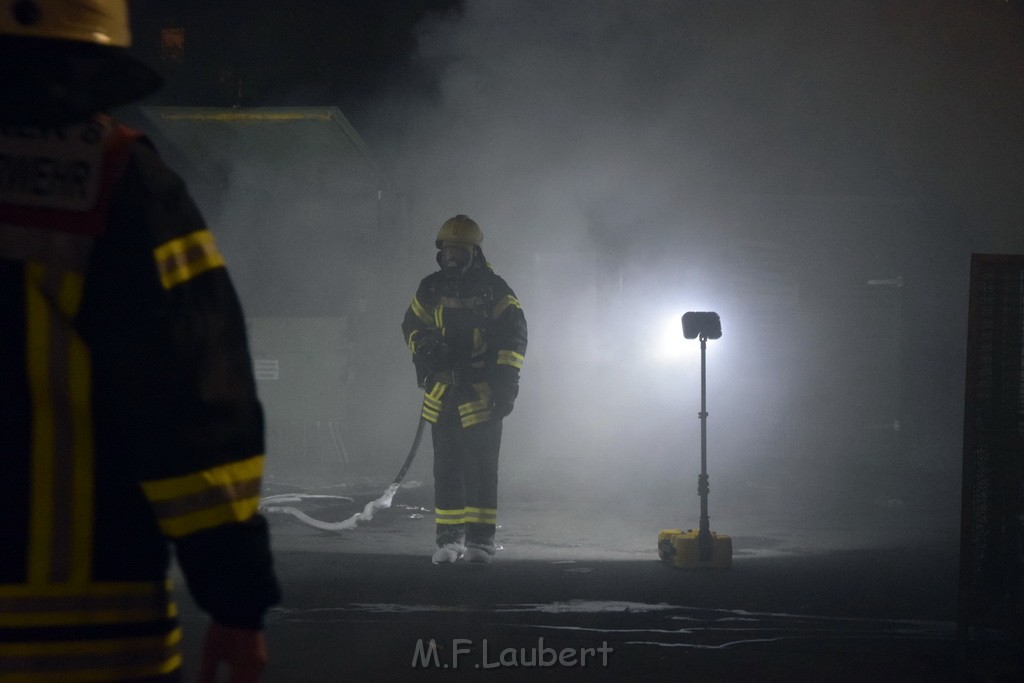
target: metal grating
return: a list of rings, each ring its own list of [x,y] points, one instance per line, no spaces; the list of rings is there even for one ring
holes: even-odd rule
[[[1024,256],[986,255],[972,255],[966,374],[959,595],[958,602],[958,642],[962,665],[974,668],[979,659],[989,659],[989,655],[976,654],[988,648],[993,632],[1012,642],[1020,642],[1024,624],[1022,593],[1024,576],[1024,413]]]

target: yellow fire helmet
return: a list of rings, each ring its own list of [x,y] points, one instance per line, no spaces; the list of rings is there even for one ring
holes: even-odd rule
[[[3,0],[0,4],[4,8],[0,12],[0,34],[6,35],[80,42],[127,48],[131,43],[127,4],[126,0]]]
[[[479,246],[483,240],[483,235],[478,224],[466,215],[460,214],[445,221],[439,231],[435,241],[436,248],[441,249],[444,242],[453,242],[467,245],[471,247]]]

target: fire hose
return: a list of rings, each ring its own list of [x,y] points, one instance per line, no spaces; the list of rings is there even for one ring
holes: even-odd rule
[[[306,524],[322,530],[331,531],[342,531],[356,528],[359,523],[371,521],[376,511],[391,508],[392,501],[411,465],[418,450],[427,421],[420,417],[414,439],[404,463],[398,474],[380,497],[366,504],[361,512],[354,514],[347,519],[339,522],[326,522],[312,517],[295,507],[280,504],[296,503],[306,499],[329,498],[353,501],[351,497],[308,494],[281,494],[265,497],[260,500],[260,511],[290,514]]]

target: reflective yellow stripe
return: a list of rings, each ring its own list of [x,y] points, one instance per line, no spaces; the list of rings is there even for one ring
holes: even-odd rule
[[[28,552],[26,557],[28,580],[35,585],[65,581],[84,583],[90,574],[93,513],[93,442],[91,408],[91,361],[88,349],[74,327],[73,322],[81,303],[84,281],[80,273],[28,262],[25,271],[26,300],[26,364],[32,407],[31,495]]]
[[[508,350],[503,350],[498,352],[497,361],[497,365],[508,365],[521,370],[525,359],[523,354]]]
[[[172,518],[157,520],[161,529],[168,537],[176,538],[184,536],[206,529],[231,523],[246,521],[255,515],[259,507],[259,496],[232,502],[204,511]]]
[[[473,385],[478,397],[478,400],[465,403],[459,405],[460,421],[463,427],[467,427],[487,421],[491,419],[491,392],[488,383],[477,383]]]
[[[177,537],[222,524],[247,520],[256,513],[259,503],[259,492],[265,457],[260,455],[242,461],[221,465],[189,475],[141,483],[142,487],[156,514],[162,530],[170,536]]]
[[[449,385],[436,381],[432,388],[424,394],[423,404],[421,412],[421,416],[429,422],[436,423],[439,417],[440,411],[442,406],[441,399]]]
[[[489,421],[492,416],[492,412],[488,409],[462,417],[460,421],[464,428]]]
[[[169,595],[173,589],[173,583],[169,578],[157,581],[95,582],[80,586],[64,583],[35,586],[24,584],[0,584],[0,600],[11,599],[63,599],[79,597],[100,597],[150,595]]]
[[[521,309],[521,305],[517,298],[511,295],[507,295],[497,302],[492,311],[492,319],[496,319],[510,306]]]
[[[489,385],[484,382],[472,384],[478,397],[476,401],[467,402],[459,405],[459,410],[461,416],[473,412],[488,408],[490,405],[491,393]]]
[[[144,650],[174,645],[180,642],[182,633],[179,627],[164,635],[144,637],[131,637],[110,639],[79,641],[59,641],[31,642],[7,644],[0,643],[0,656],[39,657],[43,656],[52,657],[58,656],[94,654],[108,654],[136,650]]]
[[[92,389],[91,384],[92,374],[91,359],[88,348],[76,331],[72,331],[68,344],[68,392],[71,403],[70,425],[73,459],[68,473],[71,477],[71,524],[69,580],[74,583],[83,584],[91,577],[93,536],[94,452],[94,441],[91,408]],[[70,272],[65,278],[61,294],[62,308],[69,320],[76,314],[80,306],[84,285],[82,277]]]
[[[235,483],[261,477],[263,472],[265,456],[257,455],[245,460],[224,464],[194,473],[182,476],[141,483],[148,498],[153,502],[164,501],[191,495],[216,487],[228,487]]]
[[[433,323],[433,319],[419,301],[415,295],[410,307],[413,313],[419,320],[429,325]]]
[[[36,585],[0,585],[0,628],[67,626],[80,626],[101,624],[165,620],[177,616],[177,606],[169,599],[172,588],[170,581],[160,582],[126,582],[77,585],[68,583]]]
[[[28,554],[28,581],[37,585],[47,581],[51,560],[53,518],[52,495],[54,471],[53,454],[56,438],[54,407],[50,379],[49,359],[50,355],[50,315],[46,299],[43,294],[46,269],[38,263],[28,263],[26,267],[26,348],[27,352],[26,365],[32,404],[32,439],[31,506]]]
[[[182,658],[180,654],[175,654],[159,665],[129,666],[112,668],[63,670],[35,671],[28,673],[4,675],[2,679],[3,683],[52,683],[57,680],[63,683],[91,683],[95,681],[114,681],[146,679],[172,673],[182,666]]]
[[[440,525],[456,525],[465,523],[465,509],[450,510],[442,509],[435,509],[435,522]]]
[[[172,672],[181,666],[182,657],[179,650],[181,631],[176,628],[165,635],[109,639],[90,641],[21,643],[17,644],[0,644],[0,680],[7,682],[123,680],[157,676]]]
[[[224,261],[215,243],[213,235],[209,230],[199,230],[168,242],[154,249],[155,262],[164,288],[168,289],[187,281],[209,270],[225,266]]]
[[[465,510],[465,522],[470,523],[496,524],[496,509],[471,507],[467,506]]]
[[[473,334],[473,344],[471,358],[478,358],[487,352],[487,345],[482,332],[479,328],[474,328],[472,332]],[[480,364],[474,363],[474,367],[482,367],[482,359],[480,359]]]

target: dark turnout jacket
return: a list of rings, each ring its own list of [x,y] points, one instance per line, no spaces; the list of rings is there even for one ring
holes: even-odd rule
[[[163,675],[180,666],[179,631],[167,576],[170,540],[195,600],[218,621],[232,627],[260,628],[265,610],[279,599],[264,519],[257,513],[264,455],[263,427],[240,306],[213,237],[183,185],[141,136],[104,117],[62,130],[0,128],[0,679],[9,674],[16,680],[114,680]]]
[[[523,365],[527,343],[527,326],[521,304],[508,284],[494,272],[479,253],[469,271],[460,277],[451,277],[439,270],[424,278],[404,316],[402,327],[404,338],[412,353],[420,384],[425,390],[421,417],[435,424],[445,401],[457,402],[462,426],[467,427],[491,420],[494,405],[504,403],[510,408],[518,394],[519,374]],[[441,340],[442,351],[438,351],[433,343],[437,339]],[[429,341],[431,354],[424,353]]]

